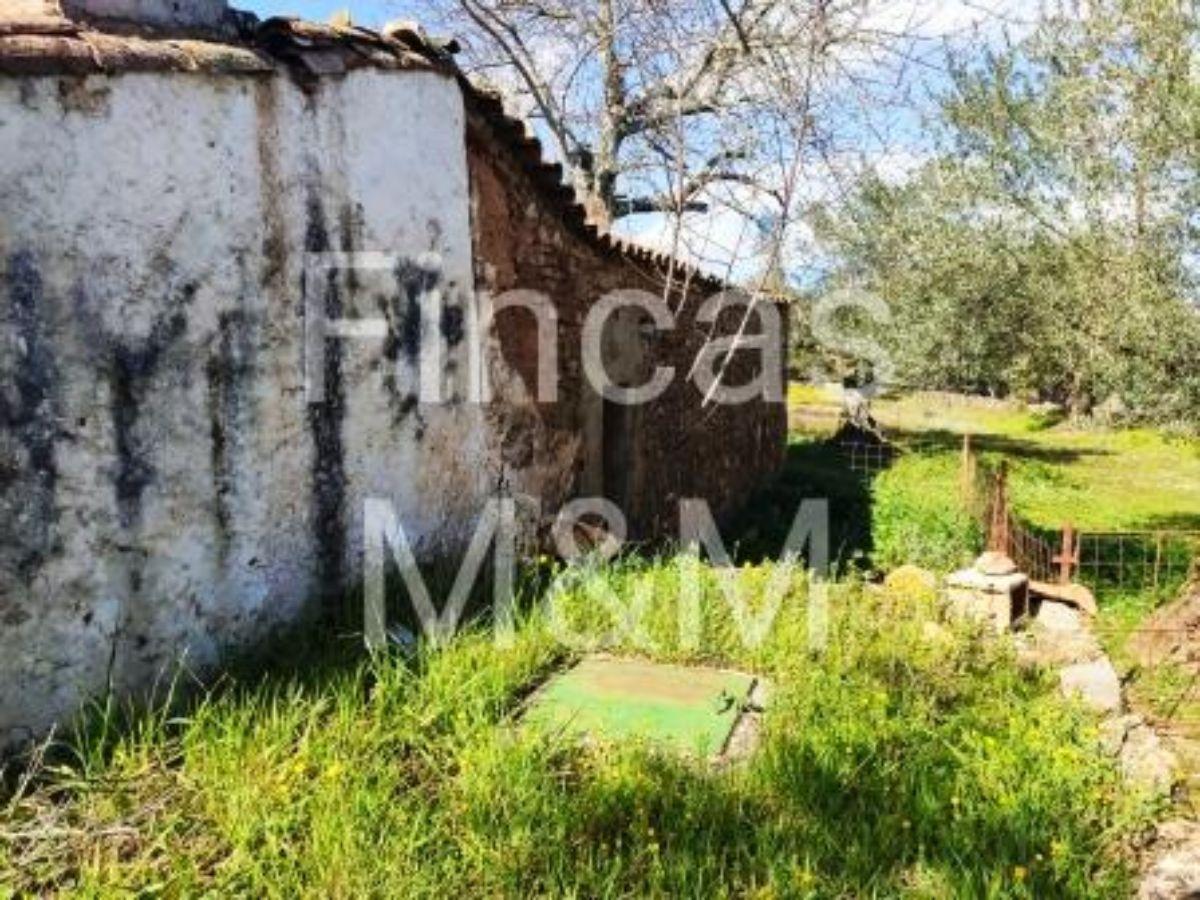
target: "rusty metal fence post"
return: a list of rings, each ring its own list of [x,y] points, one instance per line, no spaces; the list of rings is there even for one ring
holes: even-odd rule
[[[1008,467],[1006,460],[1002,460],[995,475],[990,506],[990,516],[988,550],[1009,554],[1011,549],[1011,531],[1007,492]]]
[[[1059,567],[1058,575],[1060,584],[1070,584],[1075,570],[1079,564],[1079,550],[1075,530],[1072,523],[1067,523],[1062,527],[1060,552],[1050,560]]]

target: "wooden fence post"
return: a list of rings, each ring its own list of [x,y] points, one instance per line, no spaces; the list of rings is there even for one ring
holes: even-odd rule
[[[964,434],[962,449],[961,484],[962,497],[968,508],[973,508],[975,487],[976,467],[972,446],[972,437],[969,432]]]

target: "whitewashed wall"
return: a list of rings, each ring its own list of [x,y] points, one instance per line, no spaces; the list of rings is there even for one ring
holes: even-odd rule
[[[133,74],[81,80],[0,78],[0,626],[0,744],[39,734],[112,682],[120,691],[143,689],[182,656],[203,667],[228,646],[252,642],[274,624],[294,618],[320,585],[358,576],[363,497],[389,498],[427,555],[460,545],[499,474],[496,442],[479,407],[458,402],[431,409],[414,405],[417,345],[441,342],[446,382],[460,385],[467,373],[455,318],[407,320],[427,305],[412,291],[431,252],[443,260],[436,286],[453,306],[472,282],[472,263],[462,98],[454,81],[434,73],[362,70],[321,82],[310,96],[285,77],[252,78],[183,74]],[[394,328],[387,344],[339,342],[342,394],[333,369],[330,402],[310,407],[303,392],[303,254],[306,249],[396,252],[409,270],[337,277],[334,288],[347,316],[388,316]]]

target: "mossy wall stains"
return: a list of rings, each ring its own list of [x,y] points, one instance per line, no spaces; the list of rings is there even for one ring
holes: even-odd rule
[[[395,412],[417,397],[420,344],[437,340],[451,382],[465,347],[461,311],[421,326],[424,294],[432,282],[470,285],[471,261],[462,97],[456,84],[441,74],[363,70],[300,88],[288,78],[145,73],[91,79],[106,103],[85,110],[65,102],[62,78],[0,78],[0,372],[0,745],[38,735],[108,688],[135,695],[171,674],[182,659],[199,670],[301,615],[320,597],[339,596],[360,576],[363,498],[389,498],[422,554],[456,553],[472,530],[500,462],[486,457],[485,414],[467,403]],[[327,341],[324,403],[308,403],[304,388],[304,293],[314,288],[329,318],[374,316],[378,301],[396,312],[386,341]],[[305,252],[383,251],[409,261],[439,259],[437,276],[332,270],[320,285],[304,284]],[[462,448],[469,466],[427,448]]]

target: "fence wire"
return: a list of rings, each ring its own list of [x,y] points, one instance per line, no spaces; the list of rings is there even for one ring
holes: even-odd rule
[[[1200,531],[1175,529],[1105,531],[1043,528],[1022,519],[1012,506],[1009,495],[1007,462],[991,465],[981,459],[966,436],[962,449],[961,493],[963,503],[982,528],[987,549],[1003,552],[1033,580],[1046,583],[1078,582],[1099,593],[1154,590],[1164,598],[1178,595],[1187,584],[1200,584]],[[1144,626],[1138,631],[1162,641],[1167,650],[1153,652],[1154,659],[1143,659],[1140,672],[1135,668],[1129,675],[1143,681],[1152,716],[1161,727],[1200,735],[1200,663],[1192,659],[1189,648],[1194,638],[1187,628],[1167,630]],[[929,450],[947,452],[945,440],[874,441],[847,439],[838,444],[851,471],[870,479],[892,465],[900,456]],[[1095,623],[1097,636],[1125,639],[1127,635]],[[1186,661],[1176,658],[1183,647]]]
[[[1154,588],[1177,589],[1200,574],[1196,569],[1200,556],[1200,531],[1160,530],[1156,531],[1080,532],[1078,567],[1079,579],[1093,588]]]
[[[902,451],[896,445],[889,443],[879,443],[867,441],[847,440],[838,443],[850,471],[863,476],[872,477],[889,468]]]
[[[898,458],[905,455],[948,451],[945,442],[935,439],[905,439],[902,443],[889,440],[883,442],[877,441],[853,439],[843,439],[836,443],[845,459],[848,469],[863,476],[872,477],[891,467]]]

